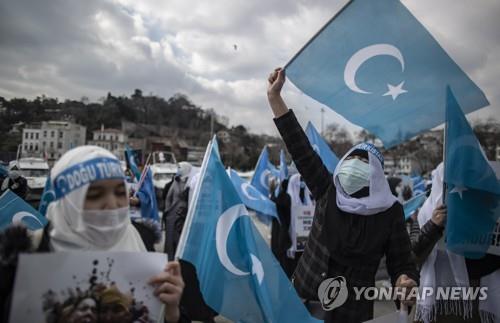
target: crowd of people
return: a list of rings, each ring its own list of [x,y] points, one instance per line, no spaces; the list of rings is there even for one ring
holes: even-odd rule
[[[405,221],[402,203],[412,197],[411,189],[397,180],[388,180],[384,174],[384,157],[374,145],[367,143],[357,144],[341,158],[332,175],[309,142],[293,111],[289,109],[280,95],[286,75],[283,69],[277,69],[270,74],[267,95],[276,125],[296,167],[285,180],[271,184],[270,197],[275,203],[279,217],[272,222],[270,247],[301,298],[306,301],[317,301],[318,287],[327,277],[345,276],[349,288],[374,286],[381,259],[385,258],[388,273],[392,286],[406,288],[407,294],[419,286],[489,286],[492,291],[499,288],[500,256],[488,254],[479,260],[466,259],[439,247],[446,227],[447,209],[443,202],[443,165],[439,165],[432,174],[432,184],[423,207]],[[19,226],[11,226],[0,233],[0,316],[3,322],[8,321],[18,257],[20,252],[76,252],[88,250],[105,251],[166,252],[170,263],[154,277],[143,278],[155,287],[155,295],[165,307],[165,322],[213,321],[218,313],[206,304],[200,291],[195,268],[188,263],[174,258],[186,217],[192,190],[196,183],[195,167],[187,163],[180,163],[178,172],[165,187],[163,216],[159,224],[165,233],[163,245],[155,227],[143,221],[134,221],[130,216],[130,207],[138,207],[142,201],[135,195],[131,195],[124,172],[104,172],[72,187],[59,187],[58,179],[76,168],[98,162],[116,165],[120,161],[107,150],[94,146],[82,146],[70,150],[57,161],[51,171],[50,178],[56,189],[56,199],[48,205],[46,216],[50,223],[43,229],[33,232]],[[44,308],[46,322],[148,322],[148,312],[115,286],[109,285],[75,291],[65,300],[57,301],[52,292],[45,296]],[[402,297],[397,307],[416,307],[415,322],[498,322],[494,301],[453,303],[431,299],[421,302],[409,297]],[[356,298],[352,291],[344,305],[322,314],[325,322],[364,322],[374,318],[374,301]],[[309,236],[304,247],[292,247],[292,207],[298,204],[314,206],[314,216]],[[26,180],[16,172],[9,172],[1,184],[2,191],[9,189],[23,199],[27,189]]]

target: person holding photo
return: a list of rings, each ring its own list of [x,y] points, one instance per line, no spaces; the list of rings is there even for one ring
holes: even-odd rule
[[[51,171],[50,178],[54,200],[48,205],[46,214],[49,224],[42,230],[35,231],[32,236],[28,236],[27,229],[12,226],[0,235],[0,251],[1,255],[0,272],[2,279],[0,290],[2,318],[7,318],[17,262],[17,253],[26,251],[49,252],[112,251],[147,252],[143,239],[130,220],[128,195],[125,177],[120,162],[111,152],[96,146],[80,146],[65,153],[55,164]],[[144,277],[155,289],[155,295],[165,306],[165,322],[178,322],[182,319],[179,305],[184,286],[179,263],[174,261],[168,263],[163,271],[154,277]]]

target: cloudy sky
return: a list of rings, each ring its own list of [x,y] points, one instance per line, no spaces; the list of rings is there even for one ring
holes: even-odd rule
[[[197,104],[205,108],[214,108],[218,113],[229,117],[231,124],[243,124],[254,132],[276,134],[265,96],[267,75],[274,67],[284,65],[322,25],[345,4],[345,0],[145,0],[0,0],[0,96],[33,98],[42,94],[63,99],[79,99],[85,95],[95,102],[109,91],[116,95],[130,95],[135,88],[167,98],[178,92],[186,94]],[[500,6],[500,0],[401,0],[427,28],[451,56],[484,91],[492,105],[470,115],[471,120],[493,117],[500,121]],[[321,105],[302,94],[288,82],[284,95],[289,105],[294,107],[302,122],[310,119],[320,128]],[[325,113],[325,124],[333,122],[341,123],[354,132],[357,128],[332,111],[328,109]]]

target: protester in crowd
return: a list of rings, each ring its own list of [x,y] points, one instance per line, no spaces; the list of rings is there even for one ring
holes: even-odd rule
[[[275,202],[279,220],[274,218],[273,218],[271,230],[271,249],[274,255],[289,278],[291,278],[293,271],[288,269],[287,262],[287,256],[286,254],[292,243],[289,231],[290,227],[291,199],[289,193],[287,195],[288,179],[286,179],[281,182],[279,191],[277,195],[273,194],[271,200]]]
[[[316,202],[316,210],[310,236],[302,257],[294,274],[294,285],[301,296],[307,299],[317,298],[318,287],[323,280],[329,277],[343,276],[347,280],[347,288],[374,286],[374,277],[381,257],[386,254],[388,268],[393,284],[398,287],[415,287],[419,279],[418,272],[412,259],[410,241],[404,225],[404,218],[402,206],[392,194],[383,171],[383,157],[373,145],[363,144],[354,147],[339,162],[332,177],[310,144],[304,132],[293,113],[285,104],[280,93],[285,80],[285,71],[277,68],[269,77],[268,96],[270,106],[275,116],[275,122],[298,170],[303,177]],[[363,322],[373,318],[373,302],[365,299],[356,300],[354,291],[350,290],[346,303],[326,314],[325,322]]]
[[[431,323],[429,322],[442,323],[480,322],[485,323],[498,322],[500,315],[498,309],[498,301],[500,297],[500,256],[489,254],[480,259],[468,259],[446,250],[445,244],[439,242],[443,237],[446,224],[447,209],[443,202],[443,189],[444,167],[442,162],[432,173],[432,183],[430,195],[418,213],[418,221],[421,231],[411,234],[412,248],[418,264],[421,268],[421,286],[434,288],[456,286],[475,287],[479,286],[488,287],[488,298],[479,302],[461,299],[438,300],[434,297],[428,297],[424,300],[420,300],[417,304],[416,317],[416,322]]]
[[[178,165],[178,172],[174,177],[165,198],[165,206],[163,214],[163,222],[166,229],[165,251],[168,255],[169,259],[173,259],[175,254],[187,213],[188,206],[189,188],[187,184],[192,170],[192,165],[187,162],[180,162]]]
[[[17,195],[25,200],[29,190],[28,186],[27,181],[18,171],[9,171],[6,176],[1,183],[0,188],[0,195],[6,191],[6,190],[10,190]]]
[[[11,294],[18,253],[31,251],[46,252],[76,252],[88,250],[101,251],[123,251],[146,252],[146,247],[140,235],[130,221],[128,195],[124,175],[119,161],[111,152],[96,146],[82,146],[66,152],[55,164],[50,175],[56,199],[49,204],[47,211],[48,225],[42,230],[35,231],[32,238],[24,228],[12,227],[3,232],[0,240],[1,264],[0,268],[2,280],[7,276],[10,280],[3,283],[1,295]],[[166,307],[165,321],[176,322],[181,319],[179,304],[184,285],[178,262],[171,262],[166,266],[165,270],[154,277],[145,277],[155,288],[155,294]],[[3,317],[8,316],[9,298],[8,296],[2,302]],[[79,181],[71,182],[67,179],[79,171]]]

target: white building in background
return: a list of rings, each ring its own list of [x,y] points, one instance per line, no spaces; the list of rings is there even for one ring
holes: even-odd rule
[[[42,123],[30,125],[23,129],[22,140],[21,153],[23,157],[44,157],[51,163],[58,159],[67,151],[75,147],[80,146],[85,144],[86,134],[86,127],[69,121],[43,121]]]
[[[500,161],[500,145],[497,145],[496,148],[496,154],[495,159],[496,161]]]
[[[110,128],[106,129],[102,126],[100,130],[93,131],[92,140],[87,143],[90,145],[95,145],[106,149],[112,152],[115,156],[121,160],[125,159],[124,158],[125,145],[127,141],[127,137],[121,130],[115,129]]]

